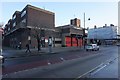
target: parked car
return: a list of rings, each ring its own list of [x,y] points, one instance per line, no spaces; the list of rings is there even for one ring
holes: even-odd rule
[[[99,46],[96,44],[90,44],[86,46],[86,51],[90,50],[95,51],[99,50]]]

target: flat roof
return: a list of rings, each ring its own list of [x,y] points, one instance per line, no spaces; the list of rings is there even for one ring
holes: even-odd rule
[[[47,10],[36,7],[28,4],[26,7],[28,7],[41,11],[47,13],[55,15],[53,14],[56,14],[52,12]]]

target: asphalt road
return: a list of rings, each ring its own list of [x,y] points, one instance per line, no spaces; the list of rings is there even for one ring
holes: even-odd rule
[[[91,52],[81,51],[73,52],[63,53],[51,55],[46,55],[30,57],[17,59],[7,60],[5,64],[4,65],[3,70],[4,76],[2,77],[8,77],[25,78],[76,78],[76,79],[80,77],[82,75],[86,73],[96,67],[102,63],[106,62],[117,57],[118,57],[118,47],[116,46],[105,46],[107,47],[102,47],[101,46],[100,51],[89,51]],[[24,69],[30,69],[28,70],[22,71],[17,73],[9,74],[7,74],[11,71],[9,69],[14,70],[15,68],[15,66],[20,70],[19,68],[23,67],[27,67]],[[88,58],[84,56],[89,56],[94,54],[95,56],[90,57]],[[32,66],[31,68],[31,65],[35,65],[34,67]],[[40,64],[40,61],[44,61],[42,62]],[[31,69],[27,68],[30,67]],[[46,63],[47,65],[44,64]],[[38,64],[39,62],[39,66]],[[40,65],[41,64],[43,65]],[[35,68],[36,67],[38,68]],[[32,69],[33,68],[35,69]]]
[[[103,68],[102,68],[94,73],[94,74],[89,77],[91,78],[120,78],[119,68],[120,64],[120,45],[118,48],[118,57],[113,59]],[[117,80],[118,79],[116,79],[116,80]]]
[[[118,78],[118,58],[114,60],[111,61],[113,62],[111,62],[107,65],[96,72],[92,75],[91,74],[90,78]]]
[[[13,58],[5,60],[5,62],[3,66],[3,74],[7,74],[13,72],[22,71],[20,70],[30,69],[35,67],[48,65],[48,63],[54,64],[60,62],[64,61],[61,59],[67,60],[75,58],[83,57],[89,55],[95,54],[98,52],[91,52],[93,53],[87,52],[84,50],[78,50],[80,51],[72,52],[67,52],[55,54],[49,54],[34,56],[25,57],[21,58],[23,57],[17,58]]]

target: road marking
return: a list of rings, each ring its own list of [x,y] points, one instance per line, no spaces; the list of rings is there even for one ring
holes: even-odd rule
[[[63,61],[65,61],[65,59],[61,57],[60,59]]]
[[[48,62],[48,65],[52,64]]]
[[[50,63],[48,59],[47,63],[48,61],[48,65],[52,64]]]
[[[116,59],[119,57],[113,59],[107,60],[106,59],[105,63],[102,63],[96,67],[85,73],[79,76],[75,79],[73,80],[76,80],[80,78],[88,78],[86,77],[92,75],[96,73],[108,65]]]
[[[87,77],[85,76],[97,69],[104,64],[102,62],[101,64],[87,72],[77,77],[75,80],[80,79],[78,78]]]
[[[101,67],[96,70],[95,72],[91,73],[91,75],[93,75],[108,65],[105,65]]]

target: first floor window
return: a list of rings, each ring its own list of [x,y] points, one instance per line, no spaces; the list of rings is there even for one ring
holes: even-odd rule
[[[26,23],[26,19],[24,19],[23,18],[22,23]]]
[[[16,22],[14,22],[13,25],[14,28],[16,26]]]
[[[21,13],[21,17],[22,17],[26,14],[26,10]]]

